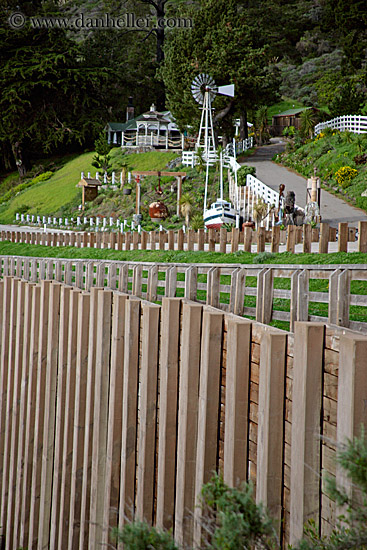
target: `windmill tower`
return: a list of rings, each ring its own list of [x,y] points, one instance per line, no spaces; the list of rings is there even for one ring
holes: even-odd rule
[[[202,148],[206,159],[210,158],[210,153],[214,153],[216,149],[213,125],[212,108],[212,103],[217,94],[226,95],[232,97],[234,96],[234,84],[217,87],[214,80],[210,75],[204,73],[199,75],[192,81],[191,90],[194,98],[199,104],[203,105],[199,133],[196,145],[196,148]]]

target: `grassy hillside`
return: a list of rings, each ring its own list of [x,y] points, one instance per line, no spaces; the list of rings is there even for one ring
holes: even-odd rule
[[[38,215],[68,215],[76,210],[81,201],[81,189],[76,186],[80,180],[80,171],[89,172],[94,176],[97,169],[92,164],[94,153],[89,152],[72,159],[54,173],[50,179],[40,183],[20,193],[6,203],[0,206],[0,223],[13,223],[16,212]],[[119,170],[123,162],[127,163],[130,170],[163,170],[168,162],[177,157],[177,153],[152,152],[139,154],[130,154],[124,155],[119,147],[111,151],[112,169]],[[2,195],[8,188],[7,182],[5,182]]]
[[[0,223],[12,223],[15,218],[16,211],[29,214],[41,215],[56,214],[60,212],[64,206],[71,203],[76,205],[81,202],[81,190],[76,186],[80,180],[80,173],[84,170],[85,172],[94,170],[91,164],[93,153],[86,153],[68,162],[63,167],[56,171],[52,177],[46,182],[42,182],[35,186],[21,193],[5,204],[0,207]]]
[[[347,132],[339,132],[335,130],[327,129],[315,138],[303,144],[298,138],[287,143],[286,151],[274,159],[285,166],[292,168],[305,177],[311,177],[315,166],[317,170],[317,174],[327,190],[342,197],[358,207],[367,211],[367,197],[360,196],[367,188],[367,134],[358,135]],[[346,175],[343,177],[343,168]]]

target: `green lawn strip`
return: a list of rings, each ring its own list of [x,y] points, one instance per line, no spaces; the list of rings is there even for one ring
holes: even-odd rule
[[[106,249],[97,249],[69,247],[51,247],[21,243],[13,243],[3,240],[0,244],[0,255],[11,255],[73,259],[115,260],[122,261],[156,263],[185,263],[192,264],[196,263],[217,264],[258,264],[256,254],[241,252],[222,254],[218,252],[159,251],[139,250],[121,251]],[[292,254],[288,252],[283,252],[267,257],[266,264],[302,265],[301,264],[317,265],[348,264],[362,264],[367,265],[367,253],[360,253],[356,252],[348,253],[310,254]]]

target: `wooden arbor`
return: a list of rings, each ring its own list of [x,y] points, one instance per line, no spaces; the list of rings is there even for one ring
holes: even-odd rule
[[[158,171],[157,171],[133,171],[132,174],[134,177],[145,176],[155,176],[159,177],[164,176],[171,176],[176,178],[177,182],[177,208],[176,213],[179,217],[180,213],[180,203],[182,187],[182,180],[186,177],[187,173],[185,172]],[[139,214],[140,204],[140,182],[137,181],[136,186],[136,213]]]

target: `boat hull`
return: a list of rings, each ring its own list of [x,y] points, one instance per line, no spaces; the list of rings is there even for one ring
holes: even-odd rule
[[[235,225],[236,221],[236,214],[234,211],[233,213],[225,212],[226,213],[211,211],[213,210],[208,210],[204,215],[204,221],[205,227],[209,228],[218,229],[226,224],[231,225]]]

